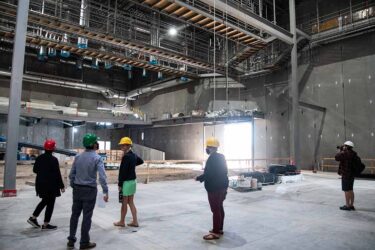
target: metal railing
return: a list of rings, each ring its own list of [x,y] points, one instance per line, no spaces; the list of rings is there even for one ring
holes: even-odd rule
[[[319,16],[307,22],[297,25],[299,29],[304,31],[309,34],[315,34],[326,31],[334,29],[338,29],[338,31],[344,31],[347,26],[353,25],[357,22],[367,20],[375,16],[375,4],[371,3],[363,2],[364,3],[357,4],[323,16]]]
[[[319,170],[324,171],[330,171],[337,172],[339,164],[335,159],[336,158],[321,158],[321,161]],[[375,174],[375,159],[369,158],[363,158],[362,161],[366,166],[366,167],[363,173]]]

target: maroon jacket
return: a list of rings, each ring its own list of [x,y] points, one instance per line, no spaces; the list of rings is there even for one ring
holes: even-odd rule
[[[357,154],[355,151],[351,150],[343,150],[336,154],[335,159],[335,160],[340,162],[338,172],[338,174],[342,176],[343,179],[353,179],[354,177],[354,173],[353,164],[352,164],[354,156]]]

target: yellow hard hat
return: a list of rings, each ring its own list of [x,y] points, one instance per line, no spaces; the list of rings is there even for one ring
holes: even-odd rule
[[[220,146],[220,145],[219,141],[215,138],[213,137],[211,137],[207,139],[206,142],[206,147],[216,147],[216,148]]]
[[[120,143],[119,141],[118,145],[132,145],[132,140],[128,137],[125,137],[121,138]]]

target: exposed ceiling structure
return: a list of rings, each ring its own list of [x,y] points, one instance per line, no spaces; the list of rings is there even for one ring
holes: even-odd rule
[[[153,72],[161,79],[171,77],[180,77],[188,79],[198,79],[202,74],[215,73],[235,79],[249,72],[252,64],[275,42],[281,43],[288,47],[291,42],[291,33],[276,24],[275,8],[282,8],[278,0],[275,7],[272,1],[255,0],[251,1],[225,0],[202,0],[198,1],[182,0],[110,0],[92,1],[88,0],[74,1],[31,0],[28,21],[27,46],[35,50],[40,60],[48,59],[51,50],[55,57],[60,50],[60,57],[65,58],[73,57],[78,60],[91,60],[94,68],[104,67],[107,71],[113,66],[122,67],[129,72],[136,68],[143,70],[144,78],[146,71]],[[0,33],[1,43],[13,43],[17,7],[13,1],[0,2]],[[167,33],[170,28],[175,28],[177,32],[173,37]]]

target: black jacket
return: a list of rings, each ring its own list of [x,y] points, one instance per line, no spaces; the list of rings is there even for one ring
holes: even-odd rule
[[[228,188],[228,171],[226,161],[224,155],[214,152],[210,154],[207,160],[203,174],[197,177],[197,180],[201,182],[205,182],[205,189],[209,192],[213,192]]]
[[[341,151],[335,155],[335,160],[340,162],[338,170],[338,174],[342,176],[343,179],[352,179],[354,178],[354,174],[353,159],[357,154],[355,151],[351,150],[345,150]]]
[[[59,163],[56,157],[53,156],[52,153],[46,152],[36,158],[35,163],[33,168],[33,172],[36,173],[36,179],[35,184],[36,192],[41,198],[48,197],[56,197],[61,196],[60,189],[64,189],[64,185],[59,167]]]
[[[124,181],[133,180],[137,179],[136,178],[136,174],[135,170],[136,166],[140,165],[144,163],[144,161],[130,150],[130,151],[125,154],[122,159],[120,166],[118,180],[118,186],[122,187]]]

